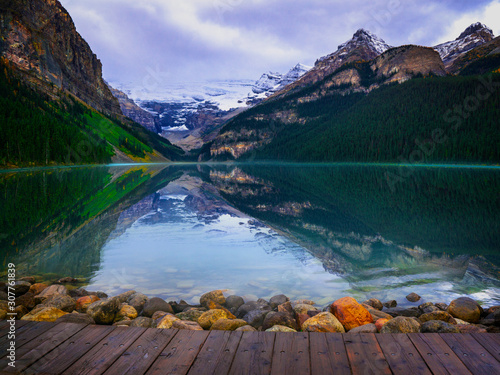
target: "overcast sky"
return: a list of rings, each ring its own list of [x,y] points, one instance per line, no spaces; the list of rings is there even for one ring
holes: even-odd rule
[[[372,0],[368,1],[308,0],[60,0],[75,21],[77,29],[102,61],[104,77],[111,82],[141,82],[152,79],[174,82],[220,79],[257,79],[262,73],[270,70],[284,72],[299,62],[312,66],[317,58],[335,51],[338,45],[351,38],[353,33],[360,28],[368,29],[393,46],[410,43],[430,46],[456,38],[470,24],[479,21],[490,27],[497,36],[500,32],[500,0]]]

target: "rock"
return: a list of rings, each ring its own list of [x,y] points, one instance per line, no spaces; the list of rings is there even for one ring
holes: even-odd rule
[[[227,313],[227,317],[230,319],[235,319],[236,317],[236,316],[232,314],[229,310],[217,303],[212,301],[208,301],[207,305],[210,310],[219,309],[223,310]]]
[[[99,291],[95,292],[89,292],[89,295],[95,295],[101,299],[105,299],[109,297],[108,296],[106,293]]]
[[[8,301],[0,301],[0,309],[2,309],[6,311],[10,310],[9,309],[9,306]]]
[[[210,310],[208,311],[203,313],[198,320],[198,322],[203,329],[210,329],[211,326],[218,320],[223,319],[227,319],[228,317],[226,311],[220,309],[216,309],[214,310]]]
[[[258,331],[255,328],[249,325],[245,325],[245,326],[240,327],[235,330],[236,331],[251,332]]]
[[[377,310],[381,311],[383,309],[383,305],[381,301],[377,299],[373,298],[371,298],[368,300],[363,302],[363,304],[366,304]]]
[[[438,306],[434,306],[434,304],[430,302],[426,302],[428,303],[420,304],[422,305],[418,306],[419,310],[424,314],[442,310],[437,307]]]
[[[299,299],[301,300],[296,300],[292,302],[292,305],[303,304],[311,305],[315,305],[315,302],[311,300],[303,299]]]
[[[43,289],[41,293],[37,295],[35,295],[35,302],[38,303],[43,303],[49,299],[56,295],[68,295],[68,292],[65,286],[55,284]]]
[[[392,300],[388,301],[384,303],[383,302],[384,307],[388,308],[392,308],[397,307],[397,301],[395,300]]]
[[[262,327],[263,330],[266,330],[270,328],[275,325],[279,325],[288,327],[298,331],[299,328],[296,321],[292,315],[286,312],[276,312],[272,311],[267,314],[263,322]]]
[[[89,295],[91,296],[86,296],[78,298],[76,302],[76,306],[75,308],[77,311],[85,313],[88,307],[89,306],[93,303],[100,300],[98,296],[93,295]]]
[[[28,292],[32,284],[26,281],[15,281],[13,288],[16,296],[20,296]]]
[[[210,328],[210,330],[216,330],[233,331],[248,324],[245,320],[239,319],[220,319],[216,321],[215,321]]]
[[[382,311],[377,310],[372,308],[369,308],[367,309],[370,314],[371,315],[374,322],[379,319],[385,319],[389,320],[392,319],[392,316]]]
[[[295,314],[299,329],[302,329],[303,323],[312,317],[308,315],[310,314]],[[319,311],[318,313],[320,313]]]
[[[457,324],[468,325],[472,324],[470,323],[469,323],[460,319],[456,318],[454,318]]]
[[[162,317],[160,321],[155,324],[156,326],[156,328],[167,329],[171,328],[174,322],[180,319],[170,314],[168,314],[163,317]]]
[[[72,289],[68,291],[68,293],[72,298],[77,299],[81,297],[87,296],[91,294],[86,290],[83,288],[75,288],[77,289]],[[95,296],[95,293],[94,294]]]
[[[394,308],[389,308],[385,310],[385,314],[386,313],[394,317],[400,316],[407,317],[417,317],[421,315],[421,311],[417,308],[413,308],[405,309],[400,307],[396,307]]]
[[[159,319],[164,317],[166,315],[173,315],[162,311],[158,311],[154,313],[151,318],[155,321]]]
[[[129,326],[132,327],[139,327],[148,328],[152,327],[153,320],[149,317],[136,317],[138,318],[133,319]]]
[[[18,280],[23,281],[25,281],[31,284],[35,284],[36,282],[36,281],[35,277],[31,276],[24,276],[26,277],[22,277]]]
[[[296,314],[307,314],[308,311],[317,311],[318,309],[312,305],[308,304],[298,304],[294,306],[293,309]]]
[[[0,309],[0,320],[5,320],[7,317],[7,311],[3,309]]]
[[[416,302],[420,300],[421,298],[418,294],[414,293],[410,293],[410,294],[406,296],[406,299],[411,302]]]
[[[8,299],[8,294],[6,292],[2,291],[0,291],[0,300],[7,301]]]
[[[274,325],[274,326],[265,330],[267,332],[297,332],[296,330],[289,327],[288,326]]]
[[[486,333],[488,332],[487,329],[471,324],[458,324],[454,326],[459,330],[460,333]]]
[[[187,311],[176,314],[175,316],[182,320],[192,321],[197,322],[199,318],[204,312],[199,310],[189,310],[191,311]]]
[[[440,311],[436,311],[424,314],[419,317],[420,322],[425,322],[435,320],[443,321],[448,323],[451,324],[455,324],[457,323],[453,317],[448,313],[444,311],[438,310]]]
[[[182,300],[181,299],[180,303],[174,302],[176,301],[168,302],[172,308],[172,309],[176,314],[182,312],[188,308],[189,308],[193,307],[186,302]]]
[[[232,311],[237,311],[238,308],[245,303],[242,297],[235,295],[231,295],[226,298],[226,301],[225,306]]]
[[[131,320],[124,320],[126,319],[113,323],[114,326],[128,326],[126,327],[130,326],[133,321]]]
[[[116,298],[109,298],[111,299],[97,301],[88,306],[86,313],[94,319],[97,324],[111,324],[114,320],[117,313],[120,307],[119,300]]]
[[[488,308],[485,312],[487,315],[492,314],[493,314],[497,311],[500,311],[500,305],[494,305],[496,306],[492,306]]]
[[[195,330],[202,331],[203,329],[197,322],[182,320],[175,320],[172,325],[172,328],[188,330]]]
[[[57,282],[61,284],[71,283],[75,283],[79,281],[78,280],[72,277],[66,277],[59,279]]]
[[[16,319],[20,319],[25,315],[29,313],[29,310],[24,306],[16,306],[14,310],[14,312],[16,315]]]
[[[142,314],[147,317],[151,317],[156,311],[162,311],[173,314],[174,312],[171,306],[166,301],[162,299],[157,297],[153,297],[153,298],[147,300],[144,305],[143,308]]]
[[[278,312],[287,312],[293,314],[294,314],[294,311],[292,305],[290,301],[288,301],[278,306]]]
[[[336,316],[331,313],[327,312],[322,312],[305,321],[302,326],[302,331],[315,332],[335,332],[344,333],[345,331],[344,327],[341,323]]]
[[[95,324],[95,322],[89,315],[82,313],[70,313],[72,314],[67,314],[60,317],[56,320],[56,323],[68,323],[87,324]]]
[[[375,325],[378,331],[380,332],[380,331],[385,324],[390,320],[387,319],[378,319],[375,323]]]
[[[418,333],[420,330],[420,325],[415,319],[408,317],[404,317],[400,316],[394,318],[390,320],[381,328],[380,333]]]
[[[371,315],[368,310],[359,304],[354,298],[350,297],[345,297],[336,301],[330,306],[330,310],[332,314],[334,314],[347,331],[353,328],[366,324],[372,323],[373,319]]]
[[[460,333],[459,329],[455,326],[453,325],[440,320],[429,320],[431,321],[427,321],[421,325],[421,332],[424,333]]]
[[[269,300],[269,304],[273,310],[274,309],[278,307],[278,306],[285,303],[289,301],[289,298],[285,295],[282,294],[274,296]]]
[[[35,296],[32,292],[28,292],[20,296],[15,299],[15,305],[18,306],[23,306],[30,310],[34,308],[36,304],[35,301]]]
[[[129,296],[126,302],[130,305],[134,307],[138,313],[139,314],[141,313],[145,304],[148,299],[148,297],[141,293],[137,292]]]
[[[237,318],[243,318],[245,315],[254,310],[271,310],[271,307],[266,303],[261,303],[256,301],[252,301],[244,304],[239,307],[236,314],[235,314]]]
[[[42,321],[53,322],[62,316],[68,314],[68,313],[58,309],[54,307],[43,307],[45,308],[40,308],[32,310],[31,312],[23,316],[20,320],[38,321]]]
[[[453,300],[448,307],[447,312],[456,318],[466,321],[470,323],[476,323],[480,320],[481,314],[481,309],[477,302],[470,298],[466,297],[460,297],[460,298]]]
[[[447,310],[448,306],[447,304],[443,303],[435,303],[434,305],[440,309],[440,310],[445,311]]]
[[[378,330],[375,324],[373,323],[369,323],[371,324],[366,324],[352,329],[347,333],[378,333]]]
[[[68,295],[56,295],[53,297],[47,302],[44,305],[48,307],[54,307],[66,312],[71,312],[76,309],[76,302]]]
[[[118,299],[120,303],[125,303],[133,294],[137,293],[136,291],[132,290],[131,290],[120,294],[115,297],[116,298]]]
[[[246,314],[242,319],[249,323],[248,324],[256,328],[257,328],[261,327],[267,314],[270,313],[270,310],[263,310],[257,309],[259,310],[253,310]]]
[[[134,307],[129,305],[122,305],[118,311],[115,317],[114,321],[117,322],[121,320],[128,319],[132,320],[138,317],[138,314]]]
[[[223,305],[227,302],[221,290],[215,290],[204,294],[200,297],[200,304],[205,307],[208,307],[208,301],[212,301],[219,304],[219,305]]]

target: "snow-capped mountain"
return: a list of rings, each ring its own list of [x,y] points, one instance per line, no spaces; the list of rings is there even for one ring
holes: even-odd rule
[[[440,44],[434,47],[433,47],[440,55],[446,66],[449,66],[456,58],[472,49],[490,41],[494,38],[493,31],[483,24],[479,22],[477,22],[468,27],[465,31],[461,33],[459,37],[455,40]]]

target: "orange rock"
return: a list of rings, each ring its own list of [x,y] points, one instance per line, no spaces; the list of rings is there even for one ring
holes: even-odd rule
[[[88,306],[93,303],[101,299],[95,295],[88,295],[90,296],[86,296],[79,298],[76,302],[76,310],[79,311],[86,311]]]
[[[383,326],[384,325],[390,320],[388,319],[381,318],[379,319],[375,322],[375,325],[378,331],[380,332],[380,331]]]
[[[357,302],[354,298],[350,297],[345,297],[336,301],[330,306],[330,310],[337,318],[342,324],[347,331],[353,328],[363,325],[368,324],[373,322],[373,318],[367,309]]]
[[[227,313],[228,319],[236,319],[236,315],[235,317],[229,310],[217,303],[213,301],[209,300],[207,303],[207,306],[210,310],[219,309],[223,310]]]
[[[41,283],[36,283],[32,285],[31,284],[29,291],[30,292],[34,294],[35,296],[39,294],[45,289],[49,286],[48,285]]]
[[[302,324],[310,318],[310,316],[306,314],[297,314],[296,319],[300,329],[302,329]]]

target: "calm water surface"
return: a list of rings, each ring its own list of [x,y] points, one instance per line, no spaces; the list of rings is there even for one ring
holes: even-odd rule
[[[488,304],[500,302],[500,168],[412,168],[392,166],[243,165],[202,165],[104,166],[0,173],[0,250],[3,264],[15,262],[19,275],[37,275],[47,281],[66,276],[81,278],[84,288],[113,294],[132,289],[154,296],[196,303],[203,292],[219,288],[250,298],[267,298],[283,292],[290,297],[310,298],[323,305],[347,294],[360,299],[375,297],[382,300],[395,299],[404,304],[404,296],[415,291],[427,300],[448,302],[459,295],[469,295]]]

